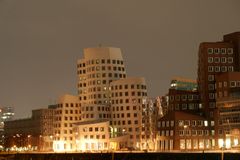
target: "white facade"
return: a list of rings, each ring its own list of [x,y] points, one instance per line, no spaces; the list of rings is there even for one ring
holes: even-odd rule
[[[84,49],[84,57],[78,61],[78,91],[79,99],[82,105],[82,121],[94,120],[99,119],[110,119],[110,111],[109,107],[110,95],[109,85],[112,81],[126,77],[126,73],[120,48],[104,48],[100,47],[98,48],[90,48]]]
[[[127,79],[123,79],[115,81],[111,83],[111,121],[111,125],[118,130],[117,131],[117,132],[127,134],[129,135],[129,140],[127,145],[126,143],[126,146],[137,149],[137,148],[140,149],[142,138],[142,128],[144,127],[142,122],[143,116],[142,117],[143,108],[143,104],[147,97],[146,85],[145,80],[144,78],[125,78]]]
[[[75,136],[74,136],[72,128],[73,128],[72,124],[80,121],[81,119],[81,112],[80,107],[81,107],[77,96],[67,95],[63,95],[58,101],[57,108],[55,109],[54,120],[54,126],[53,145],[53,150],[56,151],[71,151],[76,149],[75,142]]]

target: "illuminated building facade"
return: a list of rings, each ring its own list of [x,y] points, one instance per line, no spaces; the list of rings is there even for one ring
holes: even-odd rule
[[[99,47],[97,48],[88,48],[84,49],[84,58],[79,60],[78,61],[77,70],[78,76],[78,94],[81,105],[82,113],[81,112],[82,117],[82,121],[94,120],[99,119],[109,119],[111,114],[110,111],[110,83],[115,80],[121,79],[126,77],[126,72],[120,48],[104,47]],[[99,110],[98,108],[102,108]]]
[[[81,105],[77,96],[68,95],[64,95],[59,98],[59,99],[56,105],[56,107],[54,115],[54,121],[53,126],[54,130],[53,139],[53,150],[58,152],[63,151],[71,151],[76,149],[76,143],[75,137],[73,133],[73,124],[78,122],[81,121],[81,108],[80,110]]]
[[[222,42],[205,42],[200,44],[198,57],[199,55],[198,64],[198,88],[201,95],[201,99],[202,107],[204,108],[206,116],[212,119],[214,119],[214,111],[216,107],[216,96],[215,98],[216,89],[215,85],[216,79],[216,75],[223,73],[230,72],[239,71],[240,61],[240,32],[237,32],[226,35],[225,34]]]
[[[223,73],[217,76],[216,79],[216,92],[217,116],[217,120],[216,133],[218,138],[219,144],[219,148],[225,147],[229,149],[239,148],[239,144],[240,136],[239,137],[240,129],[240,72],[231,72],[229,73]]]
[[[111,124],[115,130],[120,133],[124,132],[124,134],[129,134],[129,140],[125,146],[122,147],[140,148],[138,149],[140,149],[142,145],[142,138],[147,135],[141,135],[143,127],[144,129],[143,122],[143,112],[144,104],[147,98],[147,94],[146,85],[144,78],[126,78],[124,79],[118,80],[111,83],[111,115],[112,119],[111,120]]]

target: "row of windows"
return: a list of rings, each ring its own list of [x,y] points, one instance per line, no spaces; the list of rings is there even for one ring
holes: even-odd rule
[[[199,98],[199,96],[198,95],[190,94],[188,95],[180,95],[170,96],[170,101],[174,101],[174,100],[178,101],[183,100],[181,101],[186,101],[189,100],[187,101],[198,100]]]
[[[174,121],[158,121],[158,127],[173,127],[174,125]]]
[[[181,104],[175,104],[175,110],[180,110],[181,107],[181,110],[188,110],[186,109],[192,110],[199,109],[199,104],[197,103],[192,103],[188,104],[185,103]],[[173,104],[169,105],[171,106],[171,110],[173,110]]]
[[[163,130],[160,132],[160,136],[173,136],[174,135],[174,131],[172,130]]]
[[[119,64],[123,65],[123,61],[122,60],[110,59],[100,59],[102,60],[98,59],[94,59],[96,60],[89,60],[85,63],[88,65],[101,64]],[[84,66],[84,65],[79,64],[79,67]]]
[[[87,72],[96,71],[100,71],[100,70],[104,71],[108,70],[109,71],[125,71],[125,68],[124,67],[110,66],[92,66],[94,67],[89,67],[87,68]],[[83,74],[81,73],[85,74],[85,69],[83,70],[78,70],[80,75],[81,74]]]
[[[234,70],[233,66],[208,66],[208,72],[225,72],[230,71],[228,72],[233,72]]]
[[[55,123],[54,126],[56,128],[61,128],[61,126],[62,128],[61,123]],[[72,124],[70,123],[64,123],[64,125],[62,126],[67,127],[72,127]]]
[[[94,135],[96,136],[92,135],[84,135],[84,139],[95,139],[93,138],[98,139],[105,139],[107,137],[104,135]]]
[[[58,109],[59,108],[66,107],[80,107],[81,105],[77,103],[66,103],[62,104],[57,104]]]
[[[134,96],[147,96],[147,92],[137,92],[133,91],[131,92],[116,92],[114,93],[116,94],[112,93],[112,97],[117,97],[120,96],[118,97],[127,96],[131,96],[129,95]],[[122,94],[124,93],[124,95]]]
[[[86,67],[86,63],[87,65],[102,64],[116,64],[123,65],[123,61],[121,60],[117,60],[113,59],[115,60],[107,59],[100,59],[102,60],[98,59],[94,59],[96,60],[89,60],[85,63],[81,63],[77,65],[78,68],[85,67]]]
[[[116,85],[112,86],[112,90],[116,90],[120,89],[118,90],[125,89],[130,89],[128,88],[135,89],[147,89],[146,85],[136,84],[138,85],[134,84],[130,84],[132,85],[126,84],[124,85]]]
[[[111,100],[111,104],[119,104],[128,103],[132,103],[136,104],[137,103],[141,103],[141,99],[131,99],[133,100],[128,99],[122,100],[124,99],[117,99],[115,100]],[[146,94],[142,93],[145,94],[141,96],[143,96]]]
[[[113,118],[127,118],[125,117],[130,118],[131,117],[131,113],[123,113],[119,114],[113,114]],[[132,113],[133,117],[135,117],[136,118],[138,114],[136,113]],[[122,120],[122,122],[123,122],[123,121]]]
[[[230,87],[232,88],[236,87],[240,87],[240,81],[230,81]]]
[[[81,117],[79,116],[74,116],[76,117],[71,116],[67,117],[66,115],[64,118],[65,121],[71,120],[69,121],[77,120],[81,120]],[[62,117],[55,117],[55,121],[62,121]]]
[[[192,121],[188,120],[179,120],[178,123],[179,128],[180,127],[189,126],[196,127],[196,126],[200,127],[204,126],[207,127],[208,125],[208,121],[204,120],[190,120]],[[212,126],[214,126],[214,121],[211,121],[210,124]]]
[[[139,124],[139,121],[137,120],[125,120],[127,121],[124,120],[122,121],[112,121],[112,124],[115,125],[128,125],[135,124],[135,125]]]
[[[133,107],[129,106],[119,106],[121,107],[117,106],[112,106],[112,111],[118,111],[131,110],[129,109],[133,110],[137,110],[138,107],[136,106],[131,106]],[[140,106],[139,109],[140,111]]]
[[[204,136],[202,135],[208,136],[209,135],[209,131],[207,130],[179,130],[179,136]],[[215,133],[215,131],[213,130],[211,130],[211,135],[214,135]]]
[[[104,98],[108,98],[108,95],[106,94],[92,94],[88,96],[88,98],[89,100],[99,98],[99,99]]]
[[[222,58],[218,57],[208,57],[208,63],[233,63],[233,57],[227,57],[229,58],[225,57],[220,57]]]
[[[73,137],[63,137],[64,141],[70,140],[71,142],[73,139]],[[61,137],[54,137],[54,140],[58,140],[59,142],[60,138]]]
[[[64,129],[66,130],[62,130],[62,132],[59,130],[55,130],[55,134],[57,137],[61,134],[73,134],[73,133],[71,129],[70,130]]]
[[[120,72],[121,73],[117,72],[111,72],[107,73],[97,73],[89,74],[87,75],[87,79],[102,78],[104,78],[108,76],[109,77],[118,77],[123,78],[121,77],[126,77],[126,75],[125,74]]]
[[[99,132],[104,132],[105,128],[103,127],[84,127],[82,131],[85,132],[98,132],[101,131]]]
[[[208,54],[233,54],[233,48],[208,48],[207,52],[208,50]]]

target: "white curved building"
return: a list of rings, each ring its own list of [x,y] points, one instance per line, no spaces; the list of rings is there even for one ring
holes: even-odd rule
[[[84,49],[84,55],[83,59],[78,60],[78,66],[77,64],[78,69],[77,74],[78,72],[78,93],[79,99],[82,105],[81,109],[82,111],[81,118],[82,116],[82,121],[94,120],[99,119],[110,119],[110,108],[109,110],[110,94],[109,85],[112,81],[127,77],[126,76],[126,73],[120,48],[104,47],[99,47],[97,48],[90,48]]]

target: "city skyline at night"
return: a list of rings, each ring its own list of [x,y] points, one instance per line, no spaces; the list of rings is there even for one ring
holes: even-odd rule
[[[106,47],[112,46],[121,48],[126,62],[129,75],[133,75],[145,77],[148,87],[149,96],[153,97],[164,95],[167,91],[170,79],[176,76],[181,76],[196,79],[197,65],[197,52],[199,43],[203,41],[217,41],[221,40],[221,35],[227,34],[239,30],[240,25],[238,19],[239,11],[237,6],[239,6],[239,1],[205,1],[197,2],[187,1],[184,3],[176,1],[154,1],[149,3],[136,1],[127,2],[113,2],[106,0],[99,2],[90,1],[86,2],[78,1],[74,1],[66,3],[65,1],[42,1],[36,2],[26,1],[22,2],[14,1],[0,1],[0,7],[1,11],[0,18],[1,27],[0,48],[1,55],[0,64],[0,72],[2,73],[0,86],[1,90],[0,97],[0,102],[1,106],[10,106],[14,108],[16,118],[20,118],[30,116],[31,110],[43,107],[55,102],[58,96],[66,93],[77,94],[76,86],[77,82],[76,72],[76,62],[78,58],[82,56],[82,49],[88,47],[95,47],[101,44]],[[150,72],[152,70],[158,70],[158,73]]]

